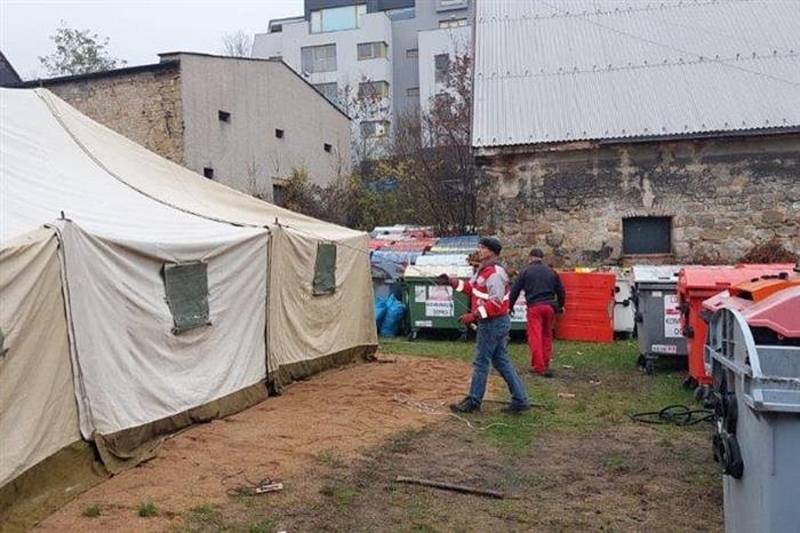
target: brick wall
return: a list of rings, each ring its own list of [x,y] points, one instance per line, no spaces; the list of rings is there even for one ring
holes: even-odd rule
[[[88,116],[162,156],[180,164],[184,163],[184,133],[181,98],[180,74],[179,67],[171,68],[71,81],[45,86],[50,90]]]
[[[800,252],[800,134],[702,140],[598,145],[590,143],[564,144],[548,151],[503,150],[487,155],[480,214],[484,225],[494,229],[506,243],[511,264],[519,262],[533,244],[542,247],[557,266],[568,266],[649,262],[735,262],[754,245],[776,236],[789,251]],[[672,216],[672,255],[663,256],[622,256],[622,218],[640,216]]]

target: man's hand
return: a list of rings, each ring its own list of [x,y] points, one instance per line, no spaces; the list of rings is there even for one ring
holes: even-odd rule
[[[509,314],[512,318],[515,314],[515,312],[513,307],[510,307],[509,310]]]
[[[459,323],[460,322],[465,325],[469,325],[475,323],[477,318],[475,314],[470,312],[471,313],[466,313],[462,315],[459,319]]]
[[[565,313],[565,308],[563,307],[559,307],[558,309],[557,307],[556,314],[559,315],[564,315]]]

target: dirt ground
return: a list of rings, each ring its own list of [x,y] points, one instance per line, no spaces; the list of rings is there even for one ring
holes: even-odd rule
[[[630,412],[685,400],[686,393],[680,390],[680,373],[669,372],[647,378],[633,368],[629,344],[597,348],[562,344],[562,363],[554,380],[524,376],[526,387],[539,405],[521,417],[510,417],[498,413],[505,393],[496,377],[481,413],[460,418],[450,416],[443,403],[461,397],[468,380],[470,346],[463,343],[411,343],[397,348],[446,352],[436,358],[382,354],[382,359],[396,362],[357,365],[335,370],[288,387],[285,394],[227,419],[195,427],[167,441],[156,459],[93,488],[42,523],[42,529],[58,531],[224,531],[253,533],[315,531],[721,531],[721,483],[710,454],[708,426],[677,427],[638,425],[626,416]],[[502,491],[508,498],[500,500],[395,483],[400,474]],[[278,479],[286,484],[281,492],[253,495],[247,491],[264,478]],[[151,501],[158,513],[150,517],[137,516],[141,505]],[[525,359],[523,346],[512,346],[518,364]]]
[[[396,402],[395,395],[410,395],[426,401],[455,399],[462,394],[469,375],[469,367],[457,361],[390,357],[397,362],[355,365],[330,371],[306,381],[293,384],[279,397],[270,398],[261,404],[236,415],[192,428],[166,441],[155,459],[123,473],[89,490],[40,524],[41,529],[53,531],[160,531],[179,526],[186,511],[198,506],[224,503],[232,489],[267,478],[285,480],[298,476],[322,452],[351,460],[362,450],[380,443],[394,433],[431,423],[435,418]],[[158,516],[141,519],[136,512],[143,502],[154,502]],[[91,506],[97,506],[101,516],[89,519],[82,514]]]

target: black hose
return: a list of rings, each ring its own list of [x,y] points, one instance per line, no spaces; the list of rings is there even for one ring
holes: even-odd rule
[[[672,424],[678,426],[691,426],[706,421],[711,422],[715,417],[714,411],[706,409],[693,409],[685,405],[678,404],[674,404],[657,411],[635,413],[628,416],[634,421],[642,423],[660,425]]]

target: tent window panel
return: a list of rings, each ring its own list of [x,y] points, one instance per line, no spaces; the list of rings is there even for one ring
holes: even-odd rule
[[[163,271],[167,303],[173,318],[174,325],[172,331],[177,334],[199,327],[210,325],[209,314],[207,268],[206,263],[199,262],[177,264],[171,263],[164,264]]]
[[[335,292],[336,284],[336,245],[328,243],[319,243],[317,247],[317,251],[315,264],[313,286],[313,295],[316,296],[332,294]]]

